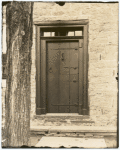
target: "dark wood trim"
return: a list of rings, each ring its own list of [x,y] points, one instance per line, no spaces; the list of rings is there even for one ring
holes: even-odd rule
[[[64,27],[62,28],[67,27],[69,28],[70,26],[70,28],[74,27],[72,28],[77,27],[83,27],[83,25],[76,25],[78,24],[73,25],[69,25],[63,24],[65,25],[58,25],[54,26],[56,25],[46,26],[48,25],[44,26],[38,26],[42,29],[43,28],[49,28],[60,27]]]
[[[7,79],[6,69],[7,59],[7,54],[5,53],[6,54],[2,53],[2,79]]]
[[[88,35],[89,31],[88,28],[89,30],[89,24],[87,24],[86,27],[86,36],[85,40],[86,44],[86,106],[87,112],[86,110],[86,115],[89,115],[89,108],[88,103],[89,105],[88,100],[88,71],[89,59],[88,48],[88,44],[89,38],[88,40],[89,33]]]
[[[40,84],[41,86],[40,78],[40,74],[41,76],[40,71],[40,28],[38,27],[36,27],[36,114],[40,115],[41,114],[40,103],[40,96],[41,94],[40,93],[41,89]]]
[[[86,115],[90,114],[89,113],[88,100],[88,20],[83,20],[79,21],[62,21],[44,22],[46,23],[41,22],[37,22],[36,29],[37,36],[35,37],[37,38],[36,43],[36,114],[38,115],[47,113],[46,112],[46,71],[46,42],[53,41],[78,41],[79,39],[79,68],[82,68],[83,72],[79,71],[79,79],[81,79],[83,76],[83,80],[80,80],[79,81],[79,114]],[[53,26],[55,27],[61,25],[59,26],[70,25],[82,25],[83,29],[83,36],[77,37],[40,37],[40,26],[46,26],[50,27]],[[43,45],[42,43],[40,44],[41,39],[43,41]],[[41,51],[41,49],[44,49],[44,51]],[[44,62],[42,65],[41,62],[44,61]],[[40,86],[42,83],[42,87]]]
[[[88,62],[88,51],[87,46],[88,48],[87,43],[87,34],[88,34],[87,30],[87,26],[84,26],[84,34],[83,32],[84,36],[84,56],[83,57],[84,61],[83,59],[84,69],[84,77],[83,81],[84,79],[83,86],[83,91],[84,95],[83,93],[84,97],[83,100],[84,98],[83,103],[83,107],[82,112],[83,110],[83,115],[87,115],[88,113],[87,107],[88,109],[87,104],[88,103],[87,100],[88,100],[87,95],[88,92],[86,91],[88,91],[87,86],[88,88],[87,84],[89,83],[87,83],[88,69],[88,64],[87,66]]]
[[[72,36],[74,37],[70,36],[61,36],[49,37],[42,37],[41,35],[41,39],[83,39],[83,36]]]
[[[40,102],[42,110],[42,114],[45,114],[46,112],[46,41],[45,40],[41,40],[41,64],[40,62],[41,66],[41,74],[40,72],[41,76],[41,102]]]
[[[67,42],[72,41],[78,41],[80,39],[46,39],[46,42],[51,41],[52,42],[57,41],[55,42],[60,42],[58,41],[62,42],[67,41],[65,42],[69,41]]]
[[[83,98],[83,77],[84,79],[83,72],[83,39],[80,39],[79,42],[79,65],[78,63],[79,67],[79,114],[82,114],[82,110],[83,100],[82,102]]]
[[[88,24],[89,20],[87,19],[82,19],[80,20],[76,20],[72,21],[68,20],[63,21],[65,20],[51,21],[42,22],[40,21],[34,21],[35,26],[36,25],[43,26],[52,26],[52,25],[56,26],[63,25],[61,26],[70,25],[84,25]]]

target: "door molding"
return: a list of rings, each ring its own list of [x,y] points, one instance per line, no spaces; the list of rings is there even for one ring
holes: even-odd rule
[[[45,22],[46,23],[40,22],[36,26],[36,114],[38,115],[42,114],[46,114],[46,74],[45,72],[46,68],[46,43],[49,41],[62,41],[64,38],[64,41],[68,40],[69,42],[70,40],[75,41],[75,40],[79,41],[79,57],[78,62],[79,60],[79,66],[82,70],[81,72],[79,68],[79,114],[82,115],[89,115],[88,98],[88,20],[83,20],[79,21],[70,21],[72,22],[66,21],[61,21]],[[78,37],[74,37],[74,39],[70,39],[70,37],[59,37],[59,39],[56,39],[56,37],[42,38],[40,36],[40,30],[42,25],[42,27],[45,26],[53,27],[60,26],[70,26],[73,25],[78,25],[83,27],[83,37],[78,39]],[[41,39],[43,43],[41,46]],[[42,64],[41,66],[41,61],[43,61]],[[42,49],[41,47],[42,45]]]

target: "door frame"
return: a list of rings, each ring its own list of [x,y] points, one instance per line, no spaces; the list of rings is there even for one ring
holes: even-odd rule
[[[48,113],[46,111],[46,43],[50,41],[63,41],[61,40],[67,41],[65,40],[71,41],[69,40],[75,41],[79,41],[79,60],[78,58],[79,63],[79,67],[83,69],[82,73],[79,68],[79,114],[82,115],[89,115],[88,98],[88,20],[81,20],[79,21],[62,21],[44,22],[39,22],[35,23],[36,25],[36,114],[39,115]],[[51,27],[53,28],[57,26],[60,27],[74,27],[78,26],[83,27],[83,36],[81,37],[40,37],[40,29],[44,27]],[[41,61],[41,57],[43,55],[42,59]],[[42,44],[41,41],[41,40],[43,40]],[[40,64],[43,63],[42,65]],[[42,49],[41,47],[42,45]]]

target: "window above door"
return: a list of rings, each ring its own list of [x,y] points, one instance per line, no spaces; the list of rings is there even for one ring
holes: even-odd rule
[[[83,36],[83,27],[58,27],[54,28],[41,28],[41,35],[40,33],[41,37],[55,37],[58,36],[56,37],[61,36],[73,36],[71,37],[78,36]]]

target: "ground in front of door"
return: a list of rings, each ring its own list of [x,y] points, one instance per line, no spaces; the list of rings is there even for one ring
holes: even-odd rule
[[[81,138],[77,137],[69,137],[62,135],[59,136],[61,137],[55,136],[50,135],[52,136],[47,135],[49,134],[43,135],[38,135],[32,134],[30,138],[30,146],[41,147],[57,147],[55,148],[60,147],[67,147],[65,148],[74,147],[78,147],[87,148],[91,147],[92,149],[92,147],[96,148],[100,147],[98,148],[116,148],[117,146],[117,137],[115,136],[111,136],[113,135],[109,136],[99,137],[100,136],[96,137],[85,137]]]

